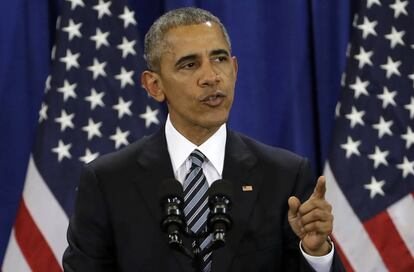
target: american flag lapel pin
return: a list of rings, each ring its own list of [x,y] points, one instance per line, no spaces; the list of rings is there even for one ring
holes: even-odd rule
[[[253,191],[253,186],[251,185],[242,185],[242,191],[245,192],[249,192]]]

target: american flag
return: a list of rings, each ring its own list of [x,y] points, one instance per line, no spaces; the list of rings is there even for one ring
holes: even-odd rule
[[[328,182],[327,198],[334,206],[334,236],[349,271],[414,271],[414,2],[406,0],[366,0],[357,2],[359,6],[354,17],[351,38],[347,53],[347,68],[342,79],[341,97],[336,109],[336,123],[331,150],[325,172]]]
[[[45,96],[39,113],[38,130],[31,155],[23,193],[16,220],[10,239],[2,268],[3,272],[22,271],[62,271],[61,258],[67,245],[66,234],[69,218],[72,212],[81,166],[101,155],[118,149],[158,128],[163,117],[156,102],[150,99],[140,87],[139,76],[144,67],[137,31],[137,22],[133,11],[129,9],[124,0],[66,0],[63,4],[62,15],[57,22],[57,41],[52,51],[52,71],[46,81]]]

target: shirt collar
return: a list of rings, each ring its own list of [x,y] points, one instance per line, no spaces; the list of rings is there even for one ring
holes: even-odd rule
[[[196,145],[191,142],[176,130],[171,122],[169,114],[165,126],[165,131],[167,146],[170,156],[174,173],[183,165],[193,150],[196,149],[200,150],[212,164],[219,174],[222,175],[224,161],[226,138],[227,137],[226,124],[223,124],[212,136],[199,146]]]

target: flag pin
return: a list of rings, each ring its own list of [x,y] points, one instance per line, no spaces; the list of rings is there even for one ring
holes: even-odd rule
[[[243,185],[242,187],[242,191],[245,192],[249,192],[253,191],[253,186],[251,185]]]

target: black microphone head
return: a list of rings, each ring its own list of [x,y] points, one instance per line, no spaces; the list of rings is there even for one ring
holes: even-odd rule
[[[223,196],[227,197],[231,202],[233,198],[233,184],[229,180],[221,179],[213,182],[209,189],[208,194],[210,198],[217,196]]]
[[[180,182],[175,179],[166,179],[161,182],[158,193],[159,198],[161,202],[162,203],[166,201],[166,199],[173,197],[177,197],[178,198],[183,202],[184,197],[183,188]]]
[[[217,242],[222,246],[225,242],[225,233],[231,229],[232,225],[232,221],[230,212],[232,204],[233,194],[233,185],[229,180],[220,179],[222,180],[217,180],[210,186],[208,194],[209,194],[209,204],[210,212],[208,216],[208,227],[210,232],[213,233],[213,239],[214,243],[218,245]]]

